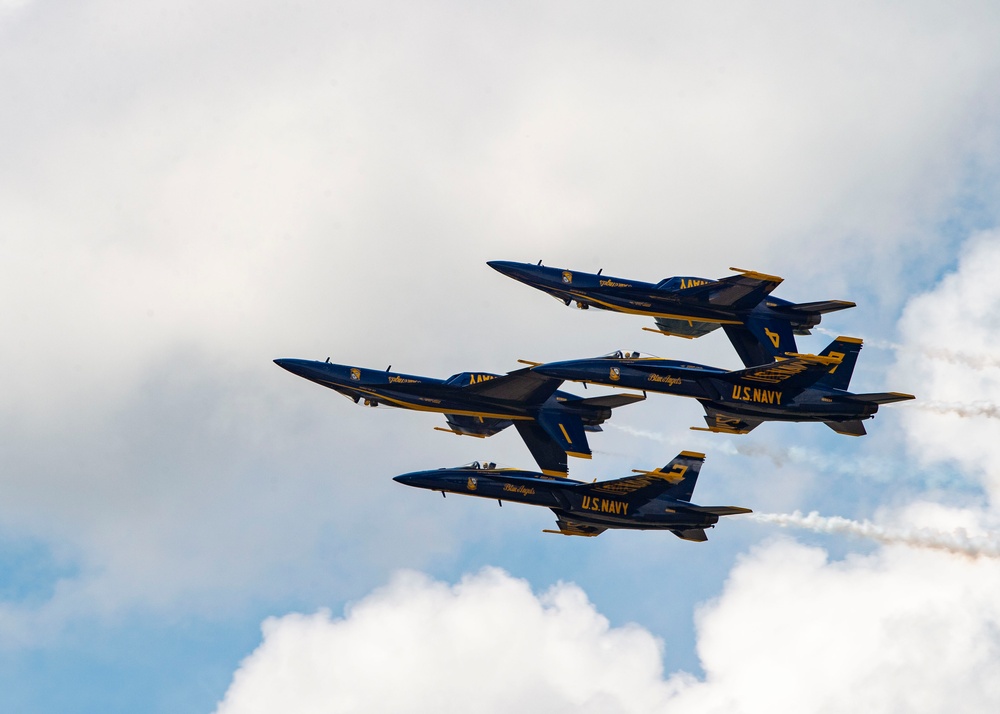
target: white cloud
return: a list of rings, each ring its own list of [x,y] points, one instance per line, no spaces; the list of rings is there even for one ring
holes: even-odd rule
[[[366,413],[271,366],[272,357],[324,357],[432,374],[513,367],[515,357],[552,359],[607,351],[614,334],[647,339],[634,320],[574,313],[488,271],[486,258],[543,258],[653,279],[675,273],[721,274],[729,264],[775,271],[798,266],[786,285],[798,300],[853,296],[825,291],[879,273],[878,289],[892,291],[890,275],[912,250],[914,205],[932,219],[963,177],[969,152],[996,142],[997,9],[987,2],[952,6],[947,11],[840,3],[835,11],[776,1],[747,14],[743,4],[635,7],[610,17],[602,3],[472,9],[452,4],[379,4],[157,3],[131,6],[97,1],[66,7],[37,2],[4,17],[0,88],[12,109],[0,113],[4,145],[0,174],[0,287],[8,368],[0,372],[4,442],[0,518],[8,528],[68,551],[81,574],[65,584],[50,609],[78,613],[185,603],[222,592],[215,606],[312,581],[316,552],[345,554],[337,567],[353,567],[352,549],[327,546],[342,539],[363,548],[351,530],[380,492],[371,482],[408,469],[418,456],[429,466],[463,462],[468,451],[526,455],[509,433],[482,445],[430,433],[431,417]],[[448,529],[400,506],[398,528],[438,534],[431,549],[457,548]],[[693,404],[642,412],[686,427],[701,420]],[[653,352],[691,354],[709,347],[656,341]],[[845,278],[837,266],[862,255],[864,264]],[[732,352],[720,338],[718,362],[731,365]],[[606,433],[593,438],[595,451],[612,447]],[[428,550],[410,537],[415,561]],[[16,606],[13,620],[35,622]]]
[[[563,583],[536,597],[527,583],[496,569],[486,569],[451,587],[409,571],[351,607],[344,618],[332,618],[328,611],[310,615],[290,615],[263,623],[264,642],[242,665],[218,710],[218,714],[248,714],[252,712],[498,712],[521,711],[616,713],[657,711],[665,704],[672,688],[662,678],[658,640],[637,626],[611,627],[576,586]]]
[[[992,594],[1000,583],[1000,571],[993,560],[970,558],[899,546],[886,546],[869,556],[852,555],[840,562],[829,562],[823,550],[780,540],[756,551],[732,571],[722,596],[699,613],[699,652],[707,677],[673,702],[680,708],[708,711],[738,710],[744,712],[792,711],[831,712],[860,708],[873,712],[994,711],[1000,698],[1000,684],[992,674],[1000,664],[1000,604]]]
[[[894,378],[917,395],[918,401],[905,409],[905,427],[911,451],[926,464],[957,464],[976,481],[982,481],[995,508],[1000,501],[1000,444],[996,437],[996,411],[1000,406],[1000,283],[996,280],[995,267],[1000,261],[1000,232],[989,231],[975,235],[963,246],[956,269],[947,275],[931,290],[910,300],[900,322],[902,340]]]
[[[703,681],[683,672],[663,677],[657,639],[636,625],[612,629],[577,586],[562,584],[536,597],[525,582],[490,568],[450,586],[413,573],[400,575],[335,619],[327,612],[270,619],[263,625],[264,641],[236,673],[217,714],[246,714],[271,711],[314,712],[566,711],[603,712],[661,711],[830,712],[862,707],[872,713],[965,711],[991,713],[1000,699],[1000,684],[993,675],[1000,663],[1000,602],[994,597],[1000,578],[995,562],[896,546],[830,563],[824,551],[780,539],[753,551],[733,570],[721,596],[698,613],[699,653],[705,674]]]

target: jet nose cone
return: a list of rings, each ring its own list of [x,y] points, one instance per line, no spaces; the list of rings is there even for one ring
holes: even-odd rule
[[[515,279],[522,280],[532,273],[531,268],[536,267],[529,264],[506,261],[488,261],[487,263],[490,267],[507,276]]]
[[[440,488],[441,484],[440,480],[436,478],[434,473],[424,471],[413,472],[393,477],[393,481],[409,486],[430,489]]]
[[[298,359],[282,358],[273,360],[275,364],[296,375],[308,379],[312,379],[322,372],[317,368],[324,364],[313,361]]]
[[[284,369],[300,375],[306,363],[304,360],[285,358],[272,360],[275,364]]]

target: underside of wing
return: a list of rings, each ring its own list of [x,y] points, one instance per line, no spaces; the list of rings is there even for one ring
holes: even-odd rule
[[[573,520],[557,514],[557,524],[558,530],[543,529],[543,532],[573,536],[593,537],[599,535],[608,528],[592,525]]]
[[[450,414],[445,414],[449,428],[434,427],[435,429],[445,431],[460,435],[474,436],[480,438],[491,436],[508,427],[513,423],[509,420]]]
[[[703,405],[706,411],[705,419],[708,427],[691,427],[692,430],[707,431],[715,433],[746,434],[761,424],[763,420],[722,412],[709,406]]]
[[[692,339],[703,336],[719,328],[723,323],[699,321],[693,319],[687,320],[678,318],[656,317],[655,322],[658,329],[644,328],[644,330],[658,332],[662,334]]]

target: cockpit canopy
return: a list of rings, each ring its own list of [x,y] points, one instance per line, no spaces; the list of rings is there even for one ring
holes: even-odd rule
[[[496,463],[491,461],[474,461],[459,467],[464,469],[479,470],[494,470],[498,468]]]
[[[651,358],[655,356],[646,353],[640,354],[638,351],[628,351],[616,350],[616,351],[608,353],[599,357],[601,359],[630,359]]]

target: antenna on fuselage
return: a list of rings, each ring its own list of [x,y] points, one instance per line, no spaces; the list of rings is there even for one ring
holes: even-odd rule
[[[330,362],[330,357],[327,357],[326,359],[326,363],[329,364]]]
[[[387,367],[386,372],[389,372],[391,368],[391,364]]]
[[[543,265],[542,264],[542,260],[540,259],[537,264],[539,266]]]
[[[597,275],[601,275],[603,268],[602,268],[598,270]]]

